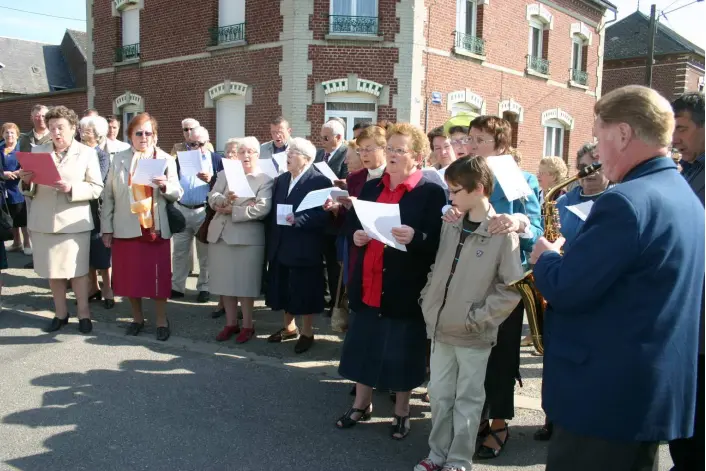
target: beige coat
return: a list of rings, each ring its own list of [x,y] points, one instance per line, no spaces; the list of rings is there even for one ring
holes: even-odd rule
[[[217,213],[209,225],[207,239],[209,243],[217,243],[221,238],[229,245],[244,245],[265,246],[265,230],[264,225],[261,221],[269,214],[272,206],[272,195],[274,180],[264,173],[245,175],[256,198],[238,198],[233,202],[232,215]],[[226,199],[225,195],[229,191],[225,174],[222,170],[218,174],[216,182],[209,196],[208,203],[214,209],[219,206]]]
[[[115,238],[133,238],[141,236],[141,229],[137,215],[132,213],[130,207],[130,189],[127,184],[134,154],[133,148],[115,154],[111,164],[103,196],[101,220],[101,228],[103,233],[112,233]],[[168,239],[172,235],[169,227],[166,209],[167,201],[174,202],[179,200],[183,192],[178,180],[175,159],[160,149],[157,149],[157,158],[168,160],[166,175],[167,179],[165,192],[156,189],[153,193],[157,210],[153,212],[155,220],[155,227],[161,234],[161,238]]]
[[[428,277],[428,281],[420,296],[422,309],[427,327],[429,338],[459,347],[488,347],[494,345],[497,339],[498,326],[506,319],[521,300],[519,292],[508,284],[523,277],[523,270],[520,260],[519,237],[514,233],[503,235],[492,235],[487,232],[489,219],[495,213],[491,208],[484,222],[465,239],[444,304],[444,293],[455,255],[463,225],[462,219],[453,224],[443,223],[441,238],[434,265]]]
[[[29,209],[27,226],[30,231],[46,233],[77,233],[91,231],[94,227],[89,201],[96,199],[100,196],[103,186],[97,154],[95,150],[74,140],[69,148],[63,161],[59,163],[58,158],[54,152],[52,143],[32,147],[32,153],[50,153],[57,164],[58,171],[63,181],[71,184],[71,189],[69,193],[62,193],[50,186],[40,185],[32,183],[23,193],[33,201]]]

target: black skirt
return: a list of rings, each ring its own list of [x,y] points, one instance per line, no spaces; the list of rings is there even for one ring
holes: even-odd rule
[[[349,380],[382,390],[401,392],[410,391],[424,383],[426,375],[426,328],[423,318],[402,319],[383,317],[378,309],[367,307],[352,314],[342,349],[340,364],[338,371],[340,375]]]
[[[89,266],[93,269],[101,270],[111,268],[111,249],[106,247],[103,243],[100,232],[94,229],[90,235],[90,243]]]
[[[13,227],[16,228],[27,227],[27,211],[25,202],[21,202],[19,203],[14,203],[12,204],[8,203],[8,207],[9,213],[13,220]]]
[[[282,310],[293,315],[300,315],[317,314],[323,312],[325,307],[324,290],[324,278],[323,265],[307,267],[289,267],[275,261],[270,263],[268,267],[268,279],[266,295],[266,304],[273,310]]]

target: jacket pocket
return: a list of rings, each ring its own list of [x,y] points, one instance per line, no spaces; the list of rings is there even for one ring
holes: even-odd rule
[[[545,355],[557,357],[561,358],[577,365],[583,364],[587,361],[589,354],[588,349],[581,345],[574,342],[570,342],[563,339],[558,339],[554,338],[550,343],[545,353]]]
[[[476,321],[475,323],[475,310],[482,306],[482,302],[476,301],[467,301],[466,304],[466,312],[465,325],[467,332],[476,334],[482,332],[482,329]]]

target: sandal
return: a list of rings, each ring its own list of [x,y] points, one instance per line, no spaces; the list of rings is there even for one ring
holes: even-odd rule
[[[341,429],[345,429],[350,428],[354,426],[359,422],[365,422],[370,420],[372,416],[372,403],[364,409],[360,409],[352,407],[342,416],[337,420],[336,424],[337,428]],[[361,416],[357,419],[353,419],[352,415],[357,413]]]
[[[499,447],[498,449],[497,449],[483,445],[481,445],[476,454],[476,458],[480,460],[492,459],[498,457],[502,452],[510,437],[509,428],[506,424],[503,428],[495,430],[491,429],[489,430],[488,435],[494,439]],[[504,441],[499,438],[498,433],[501,433],[506,431],[506,436]]]
[[[409,425],[410,417],[409,415],[402,417],[395,414],[393,419],[396,423],[391,424],[390,435],[394,440],[403,440],[409,433],[412,427]]]

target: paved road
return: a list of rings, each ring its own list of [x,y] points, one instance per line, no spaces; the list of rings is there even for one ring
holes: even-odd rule
[[[94,309],[97,322],[92,336],[79,335],[75,320],[58,334],[45,334],[40,330],[50,315],[49,292],[28,270],[12,269],[4,273],[3,302],[7,308],[0,315],[0,398],[0,470],[255,470],[326,470],[409,470],[427,451],[426,438],[430,429],[429,408],[417,395],[412,403],[413,429],[406,441],[396,442],[387,437],[387,424],[393,408],[386,395],[376,396],[376,420],[347,431],[335,430],[334,420],[350,406],[349,387],[335,373],[340,337],[327,330],[325,318],[319,321],[319,344],[304,356],[294,356],[292,342],[272,347],[259,338],[240,349],[210,341],[222,324],[207,317],[210,308],[187,303],[175,303],[170,311],[175,327],[175,336],[165,344],[156,342],[150,332],[136,338],[124,338],[119,320],[127,317],[125,302],[113,311]],[[518,415],[512,424],[512,436],[505,454],[496,460],[475,465],[474,470],[543,470],[546,446],[532,440],[531,433],[544,421],[536,399],[542,362],[525,351],[523,355],[525,387],[518,391]],[[260,338],[276,327],[278,316],[264,310],[258,313],[258,326],[264,326]],[[21,266],[24,257],[11,253],[11,266]],[[663,446],[661,470],[669,470],[668,459]]]

